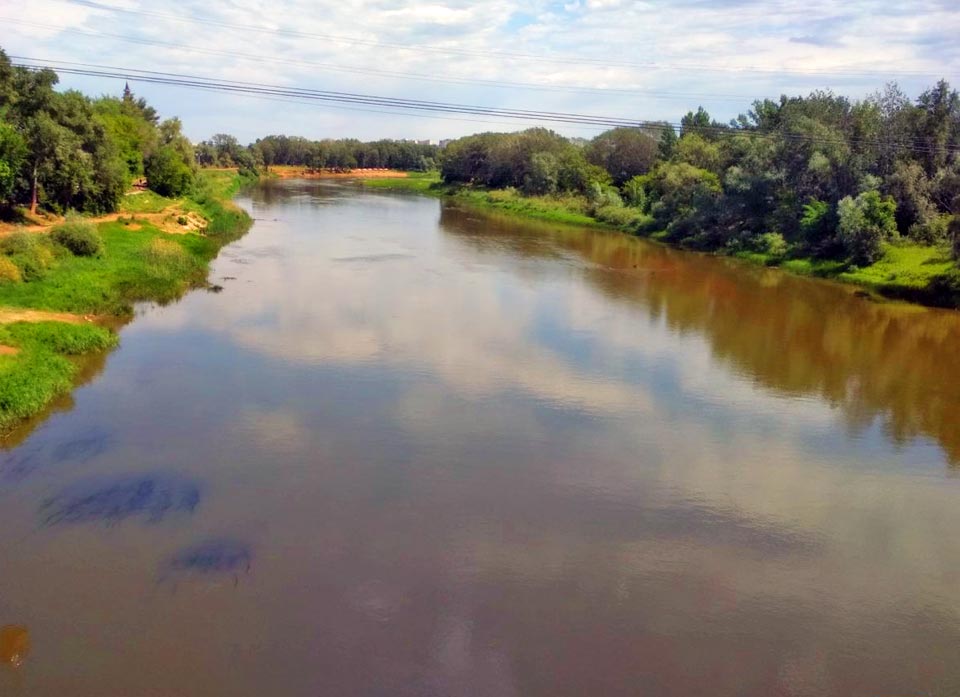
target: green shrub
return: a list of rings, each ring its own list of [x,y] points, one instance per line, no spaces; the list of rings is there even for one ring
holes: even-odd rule
[[[0,239],[0,253],[10,256],[15,254],[27,252],[33,249],[37,243],[37,236],[21,230]]]
[[[12,283],[18,283],[22,281],[22,275],[18,266],[13,261],[6,257],[0,257],[0,285]]]
[[[601,221],[629,231],[637,231],[648,222],[651,218],[635,208],[614,205],[610,206],[608,205],[597,209],[594,214],[594,217]]]
[[[86,257],[99,256],[103,250],[103,242],[94,225],[77,217],[69,216],[64,223],[54,228],[51,234],[53,240],[67,249],[74,255]]]
[[[18,268],[23,281],[35,281],[44,277],[48,269],[53,265],[54,255],[47,236],[26,233],[21,231],[0,240],[0,253],[5,254]]]
[[[174,241],[155,237],[143,251],[143,256],[152,273],[160,277],[179,278],[190,272],[196,263],[186,250]]]
[[[778,232],[769,232],[761,235],[757,238],[755,245],[756,251],[774,258],[782,258],[787,254],[788,248],[788,244],[782,234]]]
[[[847,196],[838,203],[839,221],[839,237],[851,258],[852,263],[862,267],[876,262],[882,255],[882,243],[896,236],[897,232],[895,220],[896,204],[891,197],[882,197],[878,191],[867,191],[854,198]]]
[[[932,245],[941,243],[948,238],[948,227],[951,218],[948,214],[943,216],[936,216],[923,223],[916,223],[909,228],[908,236],[918,242],[924,244]]]

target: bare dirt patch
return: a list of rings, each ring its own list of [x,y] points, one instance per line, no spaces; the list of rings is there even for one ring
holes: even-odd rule
[[[0,344],[0,356],[11,356],[16,355],[20,352],[20,348]]]
[[[387,178],[408,178],[407,172],[382,168],[362,168],[347,170],[316,169],[297,166],[275,165],[268,170],[270,174],[283,179],[290,178],[313,179],[364,179]]]
[[[5,307],[0,307],[0,324],[5,324],[17,322],[36,322],[55,321],[76,324],[97,322],[100,318],[95,315],[83,315],[68,313]]]

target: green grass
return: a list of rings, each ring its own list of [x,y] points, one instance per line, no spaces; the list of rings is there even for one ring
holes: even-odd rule
[[[96,231],[104,245],[96,256],[76,256],[54,242],[50,234],[12,236],[0,248],[0,260],[15,267],[20,280],[0,277],[0,306],[89,314],[129,315],[135,301],[169,302],[178,298],[189,288],[205,281],[209,263],[223,245],[244,233],[251,223],[249,216],[227,199],[246,181],[234,172],[201,172],[197,192],[180,204],[203,215],[210,221],[205,234],[170,235],[147,223],[138,223],[139,229],[124,220],[98,223]],[[5,431],[20,420],[40,412],[55,397],[71,390],[78,365],[69,357],[110,349],[117,342],[114,334],[98,326],[45,322],[0,325],[0,344],[19,348],[17,355],[0,355],[0,431]],[[150,207],[163,209],[173,201],[154,196],[144,200],[137,212],[147,212]]]
[[[576,196],[554,197],[547,196],[539,197],[527,197],[512,189],[500,190],[479,190],[463,188],[456,191],[452,196],[457,200],[477,207],[494,209],[523,217],[558,223],[592,227],[615,227],[607,223],[595,219],[585,213],[586,201],[581,197]]]
[[[841,280],[882,290],[886,287],[895,286],[914,289],[927,287],[935,277],[947,273],[956,266],[946,248],[905,244],[903,245],[885,245],[883,257],[875,263],[864,268],[847,270],[837,276]]]
[[[166,198],[149,190],[145,190],[138,193],[125,195],[121,201],[119,208],[119,212],[124,213],[157,213],[161,212],[170,205],[178,202],[178,200]]]
[[[96,257],[60,256],[41,281],[0,284],[0,305],[77,313],[124,315],[130,313],[132,304],[139,301],[169,302],[175,299],[191,286],[202,281],[206,271],[206,262],[213,258],[220,246],[216,240],[196,235],[168,235],[145,223],[140,230],[132,230],[120,222],[99,223],[98,231],[103,241],[104,253]],[[156,240],[165,240],[182,248],[192,262],[187,266],[181,266],[175,274],[150,260],[149,249]]]
[[[0,355],[0,431],[5,431],[22,419],[37,413],[56,397],[70,391],[78,366],[68,357],[106,350],[117,344],[117,336],[110,331],[94,325],[74,325],[57,322],[17,323],[0,326],[0,344],[20,348],[18,355]]]

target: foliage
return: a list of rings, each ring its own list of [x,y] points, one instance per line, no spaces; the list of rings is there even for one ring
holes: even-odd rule
[[[194,181],[194,172],[175,147],[171,145],[163,145],[148,156],[144,165],[144,170],[149,188],[160,196],[171,197],[178,197],[187,194],[192,188]]]
[[[6,257],[0,257],[0,286],[12,283],[18,283],[22,281],[22,275],[18,266],[10,259]]]
[[[321,169],[344,170],[356,168],[385,168],[406,171],[428,171],[434,169],[440,149],[428,143],[385,139],[366,143],[351,139],[311,141],[305,138],[280,135],[271,135],[257,140],[247,148],[254,164],[268,168],[274,165],[295,165]],[[208,141],[201,142],[197,147],[197,160],[201,165],[208,166],[228,167],[235,166],[244,168],[242,152],[221,134]]]
[[[75,256],[86,257],[99,256],[103,250],[103,242],[98,233],[95,225],[76,216],[68,216],[66,221],[52,230],[50,234],[53,240],[67,249]]]
[[[623,184],[622,191],[624,202],[629,206],[637,208],[644,212],[648,207],[648,200],[644,184],[644,178],[641,176],[635,176]]]
[[[106,350],[116,344],[116,336],[107,330],[93,325],[75,325],[58,322],[16,323],[0,326],[0,343],[20,349],[16,355],[0,356],[0,429],[6,429],[21,419],[37,413],[56,396],[69,390],[78,367],[66,357]]]
[[[854,263],[860,265],[870,264],[878,260],[881,254],[881,244],[897,234],[895,218],[896,204],[891,197],[882,197],[878,191],[867,191],[854,198],[847,196],[838,203],[839,220],[838,235]]]
[[[26,281],[34,281],[43,278],[48,270],[54,263],[56,254],[48,237],[44,235],[38,235],[20,231],[0,239],[0,251],[6,260],[14,265],[18,270],[20,279]]]
[[[951,242],[951,246],[952,254],[954,259],[960,261],[960,217],[954,217],[951,221],[948,228],[948,232]]]
[[[778,232],[768,232],[761,235],[757,240],[756,247],[756,251],[769,257],[778,259],[786,256],[789,246],[782,234]]]
[[[659,141],[638,128],[615,128],[599,135],[591,141],[586,150],[586,157],[589,162],[602,168],[608,172],[617,186],[623,185],[626,181],[635,176],[647,173],[655,163],[659,156]]]

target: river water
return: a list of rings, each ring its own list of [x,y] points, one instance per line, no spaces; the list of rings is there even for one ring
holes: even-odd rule
[[[0,623],[29,632],[31,651],[19,668],[0,665],[0,695],[95,697],[390,695],[572,695],[847,696],[960,695],[960,313],[870,302],[848,288],[658,247],[617,234],[521,223],[417,196],[373,193],[342,183],[287,181],[262,185],[239,199],[258,220],[249,235],[223,250],[210,275],[222,292],[195,291],[171,307],[144,309],[86,385],[0,456]]]

